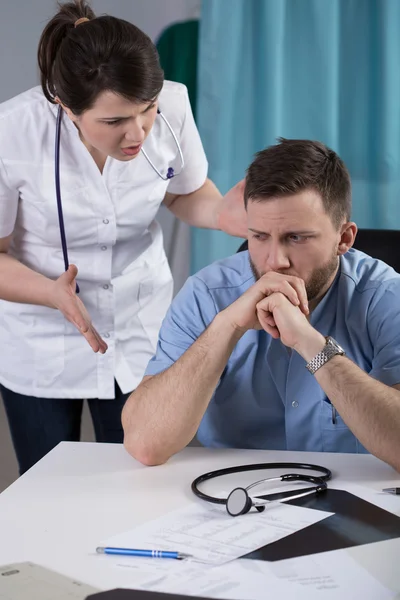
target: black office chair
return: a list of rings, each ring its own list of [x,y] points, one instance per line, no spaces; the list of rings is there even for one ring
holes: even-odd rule
[[[400,273],[400,230],[359,229],[356,238],[354,245],[355,248],[375,258],[380,259]],[[238,252],[248,250],[248,243],[246,239],[238,249]]]
[[[400,230],[368,229],[359,229],[354,244],[354,248],[358,249],[375,258],[380,259],[400,273]]]

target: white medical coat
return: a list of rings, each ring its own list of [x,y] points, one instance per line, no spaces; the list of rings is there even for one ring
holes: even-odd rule
[[[162,231],[154,218],[167,191],[174,194],[188,194],[202,186],[207,176],[207,162],[191,110],[186,87],[181,84],[166,81],[159,98],[159,107],[169,121],[180,143],[185,161],[184,171],[169,181],[164,181],[155,173],[142,154],[126,163],[108,157],[102,175],[79,136],[78,130],[65,114],[62,121],[60,155],[61,194],[70,264],[77,264],[80,295],[96,328],[108,344],[108,351],[103,355],[94,353],[85,339],[59,311],[47,307],[0,301],[0,383],[15,392],[39,397],[82,398],[114,398],[114,377],[124,393],[138,386],[148,362],[155,350],[158,332],[172,295],[172,278],[163,247]],[[64,269],[58,221],[54,172],[54,154],[57,107],[46,100],[39,86],[0,105],[0,239],[14,233],[10,253],[28,267],[52,279],[59,277]],[[165,123],[158,117],[143,147],[162,174],[171,166],[179,172],[180,162],[177,147]]]

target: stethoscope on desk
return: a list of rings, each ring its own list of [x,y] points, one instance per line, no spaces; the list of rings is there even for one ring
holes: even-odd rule
[[[253,506],[260,513],[265,510],[265,506],[274,502],[287,502],[291,500],[312,494],[319,494],[327,489],[327,481],[331,478],[332,474],[330,470],[324,467],[316,465],[301,463],[261,463],[257,464],[244,465],[221,469],[203,474],[198,477],[192,482],[191,487],[194,494],[199,498],[208,502],[215,504],[225,505],[228,513],[232,516],[238,516],[248,513]],[[199,489],[199,485],[204,482],[219,477],[235,473],[242,473],[250,471],[263,470],[269,470],[272,469],[286,469],[319,471],[322,475],[311,475],[299,473],[293,473],[283,474],[279,476],[259,480],[244,488],[238,487],[232,490],[227,498],[220,498],[208,495],[203,492]],[[284,493],[286,495],[278,500],[270,500],[249,496],[248,490],[268,481],[303,482],[312,483],[313,487],[301,489],[301,493],[295,494],[292,490]]]
[[[61,196],[60,173],[60,149],[61,125],[63,110],[59,105],[57,115],[55,141],[55,181],[57,204],[59,225],[61,240],[65,269],[66,272],[69,267],[69,262],[63,215]],[[158,108],[157,113],[166,125],[170,132],[173,138],[179,154],[181,166],[178,173],[171,167],[169,167],[165,176],[160,172],[151,160],[142,146],[141,151],[149,164],[161,179],[167,181],[180,174],[184,167],[184,157],[178,140],[168,120]],[[76,293],[79,293],[79,287],[76,283]]]

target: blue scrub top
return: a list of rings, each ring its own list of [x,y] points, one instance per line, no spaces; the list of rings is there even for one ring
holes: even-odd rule
[[[204,446],[264,449],[366,453],[365,449],[338,415],[332,419],[332,406],[316,379],[306,370],[303,358],[263,331],[251,330],[245,333],[234,348],[198,430],[198,438]],[[329,291],[311,315],[311,324],[324,335],[330,335],[345,349],[347,356],[372,377],[390,386],[400,383],[400,275],[384,263],[352,248],[341,258],[339,271]],[[218,313],[242,295],[255,281],[250,267],[248,252],[242,252],[206,267],[188,280],[173,302],[165,318],[161,329],[156,354],[147,366],[146,375],[157,374],[169,367],[191,346]]]

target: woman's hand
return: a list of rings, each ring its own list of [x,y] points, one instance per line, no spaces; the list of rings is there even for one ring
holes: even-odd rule
[[[220,202],[217,211],[217,228],[230,235],[245,238],[247,238],[248,233],[247,220],[247,215],[244,204],[244,195],[245,180],[243,179],[227,192]]]
[[[68,270],[59,277],[54,283],[52,300],[51,305],[62,312],[66,319],[72,323],[86,339],[94,352],[105,353],[108,347],[107,345],[93,326],[89,315],[83,303],[76,293],[76,277],[79,269],[74,265],[70,265]]]

